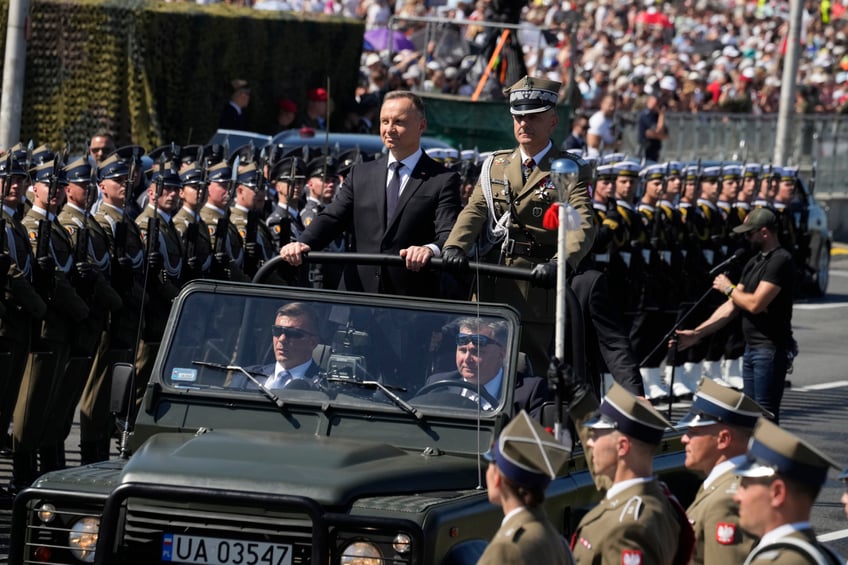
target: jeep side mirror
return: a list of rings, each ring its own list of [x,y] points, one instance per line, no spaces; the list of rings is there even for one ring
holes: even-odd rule
[[[133,399],[134,384],[135,378],[135,368],[133,364],[129,363],[117,363],[112,366],[111,373],[111,389],[110,412],[120,419],[126,419],[130,414],[130,406]]]

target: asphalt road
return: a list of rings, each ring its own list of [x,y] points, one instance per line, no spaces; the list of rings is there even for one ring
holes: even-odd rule
[[[848,313],[848,245],[834,251],[829,290],[826,298],[796,302],[793,318],[793,326],[800,350],[781,408],[781,423],[790,431],[802,437],[837,460],[844,467],[848,467],[848,350],[846,336]],[[839,499],[845,490],[845,486],[835,479],[837,472],[833,471],[819,496],[811,518],[813,526],[820,537],[843,555],[848,557],[848,520]],[[10,526],[10,511],[0,509],[0,562],[5,564]],[[79,430],[76,423],[66,444],[68,449],[68,465],[79,465],[78,437]],[[0,456],[0,484],[7,484],[11,474],[11,460]],[[675,406],[675,413],[682,413],[687,407],[682,403]]]

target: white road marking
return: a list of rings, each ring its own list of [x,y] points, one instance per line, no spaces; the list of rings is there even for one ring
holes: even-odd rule
[[[844,529],[817,536],[817,540],[821,542],[830,542],[842,539],[848,537],[848,529]]]
[[[828,275],[835,276],[848,277],[848,271],[838,270],[830,270]]]
[[[792,307],[796,310],[818,310],[836,308],[848,307],[848,302],[833,302],[835,303],[811,304],[796,304]]]
[[[804,392],[807,391],[812,391],[825,390],[844,387],[848,386],[848,380],[839,380],[841,381],[836,381],[805,386],[801,387],[793,388],[793,390]]]

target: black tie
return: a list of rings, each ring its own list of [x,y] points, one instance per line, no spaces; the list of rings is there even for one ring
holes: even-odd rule
[[[524,177],[525,182],[532,173],[536,166],[536,161],[532,158],[527,158],[523,163],[525,172]]]
[[[395,213],[399,199],[400,183],[400,170],[403,165],[401,161],[395,161],[389,165],[389,173],[390,177],[386,187],[386,218],[387,222],[391,221]]]

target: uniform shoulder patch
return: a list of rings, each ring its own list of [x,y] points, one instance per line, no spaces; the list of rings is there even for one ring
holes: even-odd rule
[[[312,218],[310,217],[308,217],[303,220],[304,226],[307,226],[311,224]]]
[[[719,522],[716,526],[716,541],[722,545],[729,545],[733,544],[736,538],[736,524],[731,523]]]
[[[275,224],[273,227],[275,233],[279,234],[281,231],[281,227],[279,224]]]
[[[621,559],[621,565],[641,565],[643,562],[643,554],[641,550],[627,549],[629,550],[622,550]]]
[[[633,496],[624,505],[620,514],[619,521],[623,522],[626,520],[631,520],[633,521],[638,520],[644,508],[644,503],[641,496]]]
[[[28,233],[28,236],[31,241],[36,241],[37,239],[37,232],[35,231],[30,230]]]
[[[68,225],[69,226],[65,226],[66,231],[67,231],[70,236],[73,236],[76,230],[76,228],[72,226]]]

